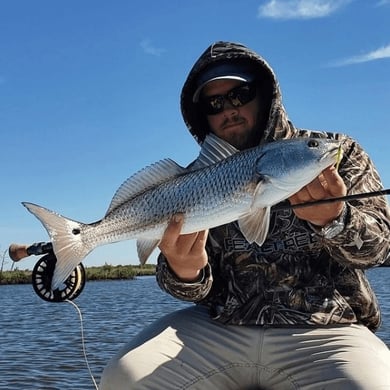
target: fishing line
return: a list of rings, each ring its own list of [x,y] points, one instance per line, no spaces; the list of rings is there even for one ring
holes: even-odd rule
[[[63,302],[66,302],[72,305],[76,310],[79,316],[80,324],[81,336],[82,352],[83,350],[84,359],[86,363],[89,373],[90,376],[94,385],[95,389],[98,390],[98,386],[94,377],[91,369],[89,363],[86,351],[85,341],[84,332],[83,319],[81,311],[77,305],[72,301],[68,299],[67,299]]]
[[[336,165],[335,167],[337,172],[339,169],[339,168],[341,161],[343,153],[342,146],[341,142],[340,145],[339,145],[336,157]]]
[[[330,203],[342,201],[347,201],[372,197],[390,195],[390,189],[385,189],[371,192],[355,194],[332,198],[323,199],[319,200],[296,204],[292,205],[286,201],[272,207],[274,210],[291,209],[301,208]]]

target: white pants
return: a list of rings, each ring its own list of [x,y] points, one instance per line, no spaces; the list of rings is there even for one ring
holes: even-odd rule
[[[390,351],[385,344],[364,326],[356,325],[315,328],[298,328],[221,325],[210,320],[206,309],[201,307],[191,307],[168,315],[145,329],[131,342],[124,347],[109,363],[102,374],[100,390],[144,389],[151,390],[187,389],[216,390],[243,389],[283,390],[285,389],[378,390],[390,389]]]

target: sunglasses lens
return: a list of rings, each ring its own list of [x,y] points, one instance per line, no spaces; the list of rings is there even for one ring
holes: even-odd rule
[[[252,100],[253,100],[256,95],[256,90],[253,85],[252,87],[250,84],[248,84],[241,86],[230,91],[227,96],[231,104],[235,107],[239,107],[248,103]]]
[[[230,104],[234,107],[239,107],[244,105],[248,103],[253,100],[256,96],[256,88],[254,84],[245,84],[234,88],[225,95],[216,95],[208,97],[203,97],[201,100],[201,105],[202,109],[206,115],[215,115],[223,111],[224,109],[225,100],[228,100]]]
[[[207,112],[212,114],[213,113],[217,114],[218,113],[222,111],[223,111],[224,105],[224,97],[221,95],[217,95],[209,98],[206,102],[207,108]]]

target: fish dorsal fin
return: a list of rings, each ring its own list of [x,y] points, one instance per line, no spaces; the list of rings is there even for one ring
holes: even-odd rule
[[[206,136],[206,137],[202,145],[198,158],[192,163],[191,167],[193,170],[202,168],[216,163],[231,156],[238,152],[236,148],[227,142],[218,137],[211,133]]]
[[[187,170],[176,163],[176,162],[170,159],[164,159],[149,166],[142,169],[130,177],[119,187],[114,196],[107,211],[106,215],[119,206],[139,194],[152,187],[162,183],[185,172]]]
[[[246,240],[251,243],[256,242],[260,247],[264,242],[268,234],[270,219],[270,206],[265,208],[259,208],[254,212],[238,220],[239,227]]]

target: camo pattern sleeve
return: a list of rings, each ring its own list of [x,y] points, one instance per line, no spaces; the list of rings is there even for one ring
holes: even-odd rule
[[[202,270],[202,274],[198,281],[191,283],[181,282],[171,270],[164,256],[160,252],[156,272],[156,280],[161,289],[167,292],[171,295],[180,300],[196,302],[206,297],[210,290],[212,285],[211,267],[208,265]]]

